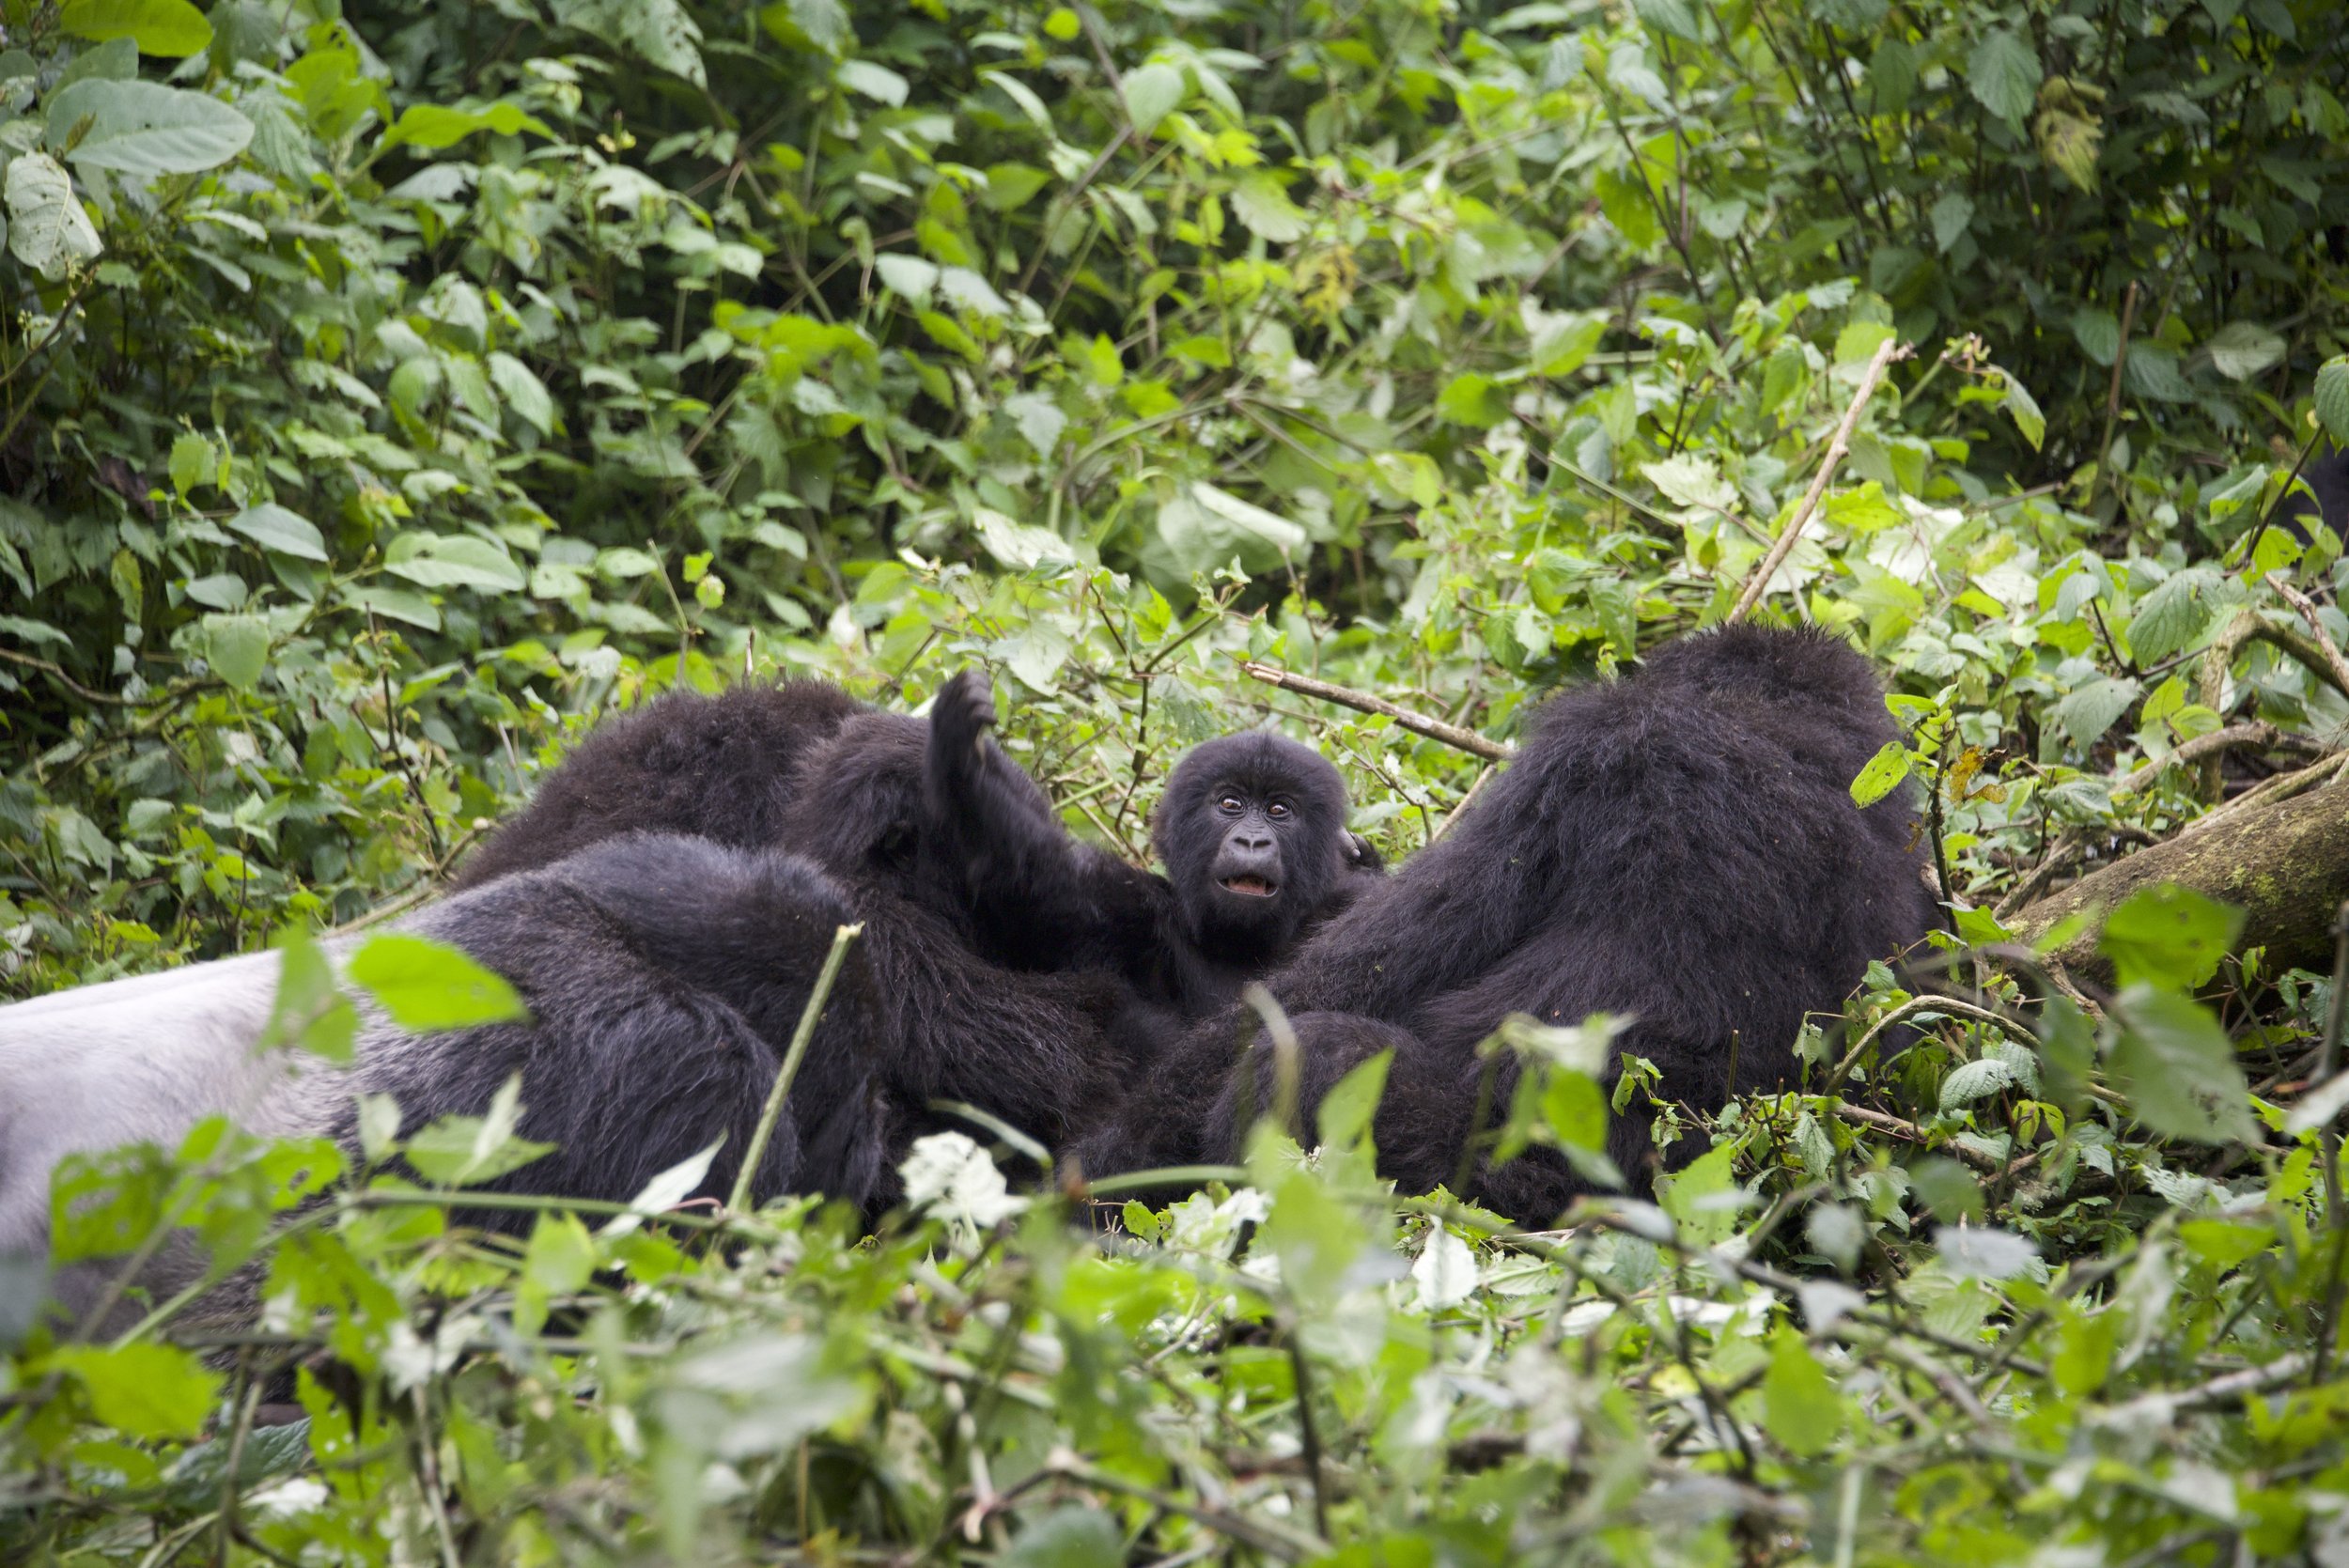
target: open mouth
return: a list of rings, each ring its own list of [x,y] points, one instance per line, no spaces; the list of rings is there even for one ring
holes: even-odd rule
[[[1225,890],[1246,896],[1267,898],[1272,897],[1276,890],[1273,884],[1262,877],[1251,875],[1239,875],[1223,879],[1221,884]]]

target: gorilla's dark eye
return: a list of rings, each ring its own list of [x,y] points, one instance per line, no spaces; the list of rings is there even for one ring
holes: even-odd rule
[[[1219,810],[1226,815],[1238,815],[1242,809],[1242,803],[1237,796],[1227,794],[1220,799],[1218,804]]]
[[[1275,820],[1285,820],[1291,814],[1292,809],[1288,801],[1276,800],[1268,807],[1268,815]]]

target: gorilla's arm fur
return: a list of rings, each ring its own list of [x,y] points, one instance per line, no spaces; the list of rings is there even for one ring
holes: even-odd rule
[[[1174,768],[1154,824],[1154,839],[1170,876],[1155,877],[1072,836],[1053,815],[1039,787],[992,742],[992,694],[983,675],[968,670],[946,684],[933,705],[926,771],[927,803],[936,849],[958,878],[985,951],[1020,969],[1107,970],[1148,997],[1194,1017],[1228,1002],[1243,983],[1275,965],[1312,924],[1333,914],[1384,870],[1375,849],[1346,829],[1346,796],[1334,768],[1306,748],[1260,731],[1223,737],[1196,748]]]

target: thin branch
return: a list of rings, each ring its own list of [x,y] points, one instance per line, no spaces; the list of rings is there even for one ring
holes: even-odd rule
[[[1846,453],[1859,415],[1880,383],[1890,365],[1910,351],[1894,337],[1888,337],[1878,348],[1865,370],[1857,392],[1838,426],[1812,482],[1797,509],[1751,576],[1726,621],[1730,625],[1743,621],[1763,597],[1772,577],[1796,545]]]
[[[2301,616],[2310,629],[2334,686],[2349,693],[2349,663],[2322,623],[2316,605],[2308,596],[2291,584],[2280,572],[2270,572],[2265,580]]]
[[[1374,695],[1252,660],[1239,661],[1242,673],[1262,683],[1361,711],[1390,718],[1400,727],[1490,761],[1506,762],[1515,755],[1513,749],[1471,731],[1411,712]]]

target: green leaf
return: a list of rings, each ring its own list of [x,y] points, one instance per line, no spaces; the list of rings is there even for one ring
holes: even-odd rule
[[[275,503],[263,503],[247,508],[228,520],[227,527],[251,538],[268,550],[302,559],[325,563],[329,558],[321,534],[309,520]]]
[[[528,585],[525,574],[499,546],[473,536],[409,533],[395,539],[383,553],[384,569],[427,588],[466,587],[491,593],[521,592]]]
[[[281,955],[279,975],[270,1017],[262,1038],[272,1048],[296,1047],[334,1062],[350,1063],[358,1025],[357,1011],[336,986],[331,964],[319,946],[299,930],[289,930],[275,943]]]
[[[211,41],[214,30],[203,12],[187,0],[68,0],[56,16],[59,27],[72,36],[97,40],[129,39],[143,54],[166,58],[183,58],[202,52]]]
[[[488,357],[488,376],[507,407],[544,436],[552,435],[559,422],[556,405],[545,385],[522,361],[505,351],[492,351]]]
[[[2314,411],[2323,427],[2337,443],[2349,445],[2349,355],[2336,356],[2320,366],[2315,379],[2313,397]]]
[[[201,172],[233,160],[252,140],[255,124],[235,109],[207,95],[140,81],[84,80],[54,95],[48,104],[47,133],[52,147],[59,148],[86,117],[90,127],[65,155],[74,163],[136,176],[158,176]]]
[[[2018,430],[2036,452],[2043,447],[2046,420],[2040,407],[2020,380],[2001,368],[1999,372],[2002,388],[2000,406],[2014,421]]]
[[[2222,328],[2205,346],[2217,369],[2223,375],[2236,381],[2247,380],[2279,363],[2287,349],[2283,338],[2261,324],[2246,321],[2235,321]]]
[[[988,166],[982,198],[988,207],[998,211],[1017,211],[1034,199],[1052,178],[1047,171],[1020,163],[999,163]]]
[[[1945,254],[1970,229],[1976,211],[1975,204],[1964,192],[1952,189],[1944,193],[1935,203],[1929,214],[1937,249]]]
[[[2240,935],[2244,922],[2243,910],[2216,902],[2188,887],[2165,882],[2135,893],[2111,912],[2098,939],[2099,950],[2114,963],[2117,979],[2124,986],[2144,982],[2189,991],[2208,983]]]
[[[1983,36],[1968,56],[1966,73],[1969,92],[1994,116],[2019,129],[2033,106],[2043,75],[2040,60],[2029,41],[2012,29],[1994,28]]]
[[[2207,624],[2211,611],[2206,597],[2222,580],[2214,568],[2190,567],[2173,574],[2140,599],[2128,628],[2129,645],[2137,660],[2145,663],[2163,661],[2190,645]]]
[[[1486,428],[1510,417],[1506,396],[1488,377],[1471,371],[1454,377],[1438,395],[1436,407],[1439,417],[1447,422],[1476,428]]]
[[[877,63],[861,59],[849,59],[840,63],[835,71],[835,80],[843,87],[893,107],[902,106],[906,102],[910,87],[908,80],[897,72]]]
[[[515,1134],[522,1110],[520,1100],[520,1074],[509,1077],[494,1096],[486,1116],[449,1115],[438,1119],[408,1141],[402,1152],[409,1165],[428,1183],[445,1187],[470,1186],[490,1181],[529,1164],[552,1151],[552,1145],[525,1141]]]
[[[217,458],[215,449],[208,439],[184,431],[175,438],[167,461],[167,473],[179,496],[184,500],[194,488],[211,479],[216,471]]]
[[[2130,706],[2139,694],[2139,683],[2132,678],[2098,677],[2069,692],[2052,710],[2051,718],[2077,748],[2084,751],[2093,746]]]
[[[346,967],[350,979],[371,994],[399,1027],[418,1033],[527,1019],[528,1011],[510,983],[447,943],[406,933],[391,933],[373,937],[354,953]]]
[[[2255,1139],[2258,1130],[2248,1103],[2248,1088],[2226,1032],[2208,1010],[2185,995],[2141,983],[2125,987],[2113,1005],[2122,1029],[2111,1057],[2112,1077],[2139,1122],[2155,1133],[2207,1144],[2224,1144]]]
[[[535,1223],[523,1262],[521,1281],[516,1294],[514,1315],[516,1328],[526,1335],[536,1333],[543,1327],[551,1299],[581,1291],[592,1276],[597,1259],[597,1245],[584,1225],[575,1215],[542,1213]]]
[[[257,686],[265,670],[272,639],[267,619],[259,615],[213,613],[203,617],[203,642],[205,656],[213,672],[234,689],[250,690]]]
[[[1187,97],[1188,90],[1184,73],[1179,68],[1154,62],[1126,74],[1123,79],[1124,101],[1137,137],[1146,139]]]
[[[545,123],[515,104],[502,101],[479,110],[463,110],[428,104],[412,104],[385,132],[382,146],[412,145],[431,151],[444,148],[482,130],[504,135],[515,135],[526,130],[552,140],[554,133]]]
[[[1857,805],[1865,808],[1883,799],[1908,775],[1911,766],[1910,754],[1903,743],[1897,740],[1886,743],[1853,780],[1849,787],[1851,798]]]
[[[150,1341],[138,1341],[113,1348],[83,1344],[58,1348],[46,1358],[46,1367],[74,1377],[99,1421],[131,1437],[146,1439],[190,1438],[197,1436],[222,1392],[223,1379],[190,1352]]]
[[[8,163],[5,185],[8,247],[19,261],[53,280],[63,276],[70,269],[101,254],[101,243],[74,193],[65,169],[43,153],[26,152]]]
[[[1112,1515],[1098,1508],[1072,1504],[1056,1510],[1020,1530],[996,1560],[1004,1568],[1116,1568],[1128,1560],[1123,1530]]]
[[[1734,1229],[1745,1199],[1734,1177],[1734,1144],[1722,1143],[1672,1175],[1657,1178],[1657,1203],[1677,1223],[1682,1238],[1692,1247],[1709,1247],[1725,1240]]]
[[[1809,1458],[1826,1451],[1841,1434],[1844,1412],[1835,1387],[1799,1334],[1782,1327],[1772,1336],[1770,1358],[1762,1388],[1764,1424],[1770,1436],[1791,1453]]]
[[[1371,1129],[1377,1109],[1383,1095],[1394,1052],[1385,1049],[1352,1067],[1324,1096],[1316,1110],[1316,1129],[1322,1145],[1331,1148],[1350,1148]]]
[[[1266,241],[1283,244],[1302,238],[1310,229],[1310,216],[1290,199],[1283,181],[1273,172],[1259,169],[1244,175],[1229,194],[1233,211],[1245,227]]]

